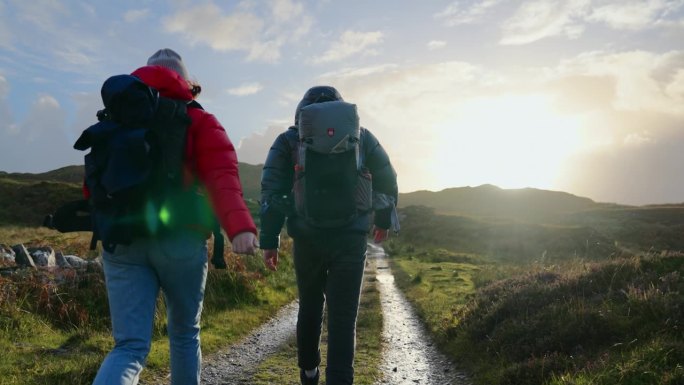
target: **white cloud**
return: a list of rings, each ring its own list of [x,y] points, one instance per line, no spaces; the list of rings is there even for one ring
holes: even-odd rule
[[[528,44],[545,38],[561,36],[570,39],[578,38],[584,33],[589,23],[602,23],[615,30],[640,30],[661,27],[682,27],[682,16],[677,12],[684,7],[684,1],[680,0],[534,0],[524,2],[509,19],[503,22],[501,44],[510,45]]]
[[[3,169],[22,172],[36,172],[47,171],[66,164],[77,164],[82,163],[84,154],[71,149],[78,133],[66,127],[66,113],[54,96],[47,94],[42,94],[37,96],[28,111],[24,120],[14,125],[12,131],[17,133],[0,133],[0,164]]]
[[[192,44],[200,43],[205,44],[218,51],[243,50],[248,50],[252,44],[258,41],[259,33],[263,25],[263,21],[253,14],[242,12],[236,12],[225,16],[220,8],[211,2],[201,5],[182,10],[165,20],[164,24],[167,31],[174,33],[183,33],[186,39]]]
[[[96,25],[101,29],[107,27],[101,24],[97,25],[93,7],[87,4],[75,4],[71,6],[61,1],[49,0],[38,0],[31,2],[15,0],[5,3],[12,17],[4,17],[0,5],[0,41],[0,46],[5,46],[13,53],[10,57],[18,63],[25,63],[29,66],[42,67],[51,71],[63,71],[83,74],[96,71],[93,58],[101,57],[101,35],[90,32],[89,27]],[[3,32],[5,28],[13,34]]]
[[[455,1],[447,6],[444,10],[434,15],[435,19],[442,19],[447,26],[453,26],[465,24],[471,24],[477,22],[492,8],[502,2],[502,0],[484,0],[480,1],[476,1],[468,6],[462,6],[463,1]]]
[[[278,135],[286,130],[289,125],[288,121],[269,124],[265,132],[254,133],[240,141],[237,147],[238,159],[242,162],[250,164],[263,164],[270,148]]]
[[[319,84],[330,84],[338,89],[346,101],[358,105],[362,125],[374,133],[388,152],[400,176],[400,189],[404,191],[437,187],[435,183],[443,169],[435,167],[435,163],[444,164],[434,158],[445,155],[436,150],[440,143],[450,140],[449,136],[454,135],[458,127],[448,127],[446,133],[439,128],[452,119],[460,102],[479,89],[477,82],[490,76],[480,68],[464,62],[445,62],[425,65],[403,66],[395,64],[380,65],[366,68],[353,68],[326,74],[319,78]],[[406,154],[421,154],[420,158]]]
[[[125,12],[124,16],[124,20],[128,23],[133,23],[141,21],[149,17],[150,13],[150,9],[133,9]]]
[[[632,51],[617,53],[595,52],[582,54],[573,59],[562,62],[558,69],[559,75],[564,76],[578,75],[613,79],[615,85],[614,90],[615,95],[612,104],[614,109],[629,111],[649,111],[680,116],[684,116],[684,92],[684,51],[674,51],[662,54],[658,54],[645,51]]]
[[[265,87],[259,83],[250,83],[246,84],[243,84],[237,87],[231,88],[227,90],[228,93],[235,96],[246,96],[255,94],[261,91]]]
[[[295,2],[291,0],[274,0],[271,4],[271,8],[273,17],[275,21],[281,23],[285,23],[295,18],[299,17],[303,15],[303,4]]]
[[[580,20],[590,4],[590,0],[536,0],[525,2],[520,6],[512,17],[505,21],[502,28],[504,37],[500,40],[500,44],[511,45],[527,44],[544,38],[556,36],[564,36],[568,38],[577,38],[584,30],[584,26]]]
[[[383,33],[379,31],[367,32],[360,32],[348,30],[341,34],[339,39],[331,44],[330,48],[319,57],[313,61],[317,63],[322,63],[340,60],[356,54],[372,54],[376,51],[368,48],[383,42]]]
[[[624,139],[624,144],[628,146],[638,146],[649,143],[652,143],[654,140],[648,131],[641,133],[637,132],[628,134]]]
[[[668,17],[684,5],[684,1],[678,0],[620,0],[596,5],[586,19],[593,22],[603,22],[615,29],[624,29],[637,30],[647,28],[651,28],[666,21]]]
[[[248,61],[275,62],[281,57],[280,51],[286,43],[296,41],[308,32],[312,24],[312,19],[301,3],[290,0],[272,0],[267,3],[240,3],[234,10],[227,12],[213,2],[209,2],[198,6],[194,4],[190,7],[179,10],[174,14],[164,19],[164,26],[167,32],[181,34],[191,44],[204,44],[217,51],[246,51]]]
[[[428,49],[433,50],[435,50],[443,48],[447,45],[447,42],[445,41],[431,40],[433,41],[428,42],[427,47],[428,45]]]

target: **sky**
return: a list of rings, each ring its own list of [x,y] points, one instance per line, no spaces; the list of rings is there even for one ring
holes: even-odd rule
[[[474,1],[356,0],[334,1],[265,0],[259,1],[0,0],[0,170],[11,172],[43,172],[83,162],[83,153],[71,148],[80,132],[95,122],[95,112],[102,107],[99,90],[106,77],[131,72],[146,63],[148,57],[160,48],[172,48],[181,55],[192,78],[204,87],[198,101],[223,124],[243,163],[262,164],[275,137],[293,123],[295,106],[309,87],[324,84],[336,87],[347,102],[357,104],[362,125],[374,133],[388,153],[397,172],[400,192],[493,184],[503,188],[536,188],[564,191],[599,201],[638,205],[684,201],[684,0],[486,0]]]

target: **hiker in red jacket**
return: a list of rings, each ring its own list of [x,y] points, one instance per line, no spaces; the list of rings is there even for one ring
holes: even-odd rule
[[[200,321],[208,264],[206,241],[212,229],[199,223],[186,223],[169,233],[153,237],[135,239],[128,245],[117,244],[114,249],[103,253],[104,268],[112,322],[112,332],[116,345],[103,362],[94,381],[94,385],[113,384],[136,384],[150,349],[157,296],[160,288],[165,296],[168,320],[167,328],[170,341],[171,384],[181,385],[199,384],[201,367],[200,332]],[[150,57],[146,66],[136,70],[132,74],[167,98],[186,101],[191,122],[186,132],[183,173],[186,189],[195,189],[198,196],[205,190],[215,214],[231,241],[234,253],[253,254],[258,247],[255,225],[244,202],[238,172],[236,152],[224,129],[215,117],[202,109],[195,99],[201,90],[199,86],[188,81],[188,73],[179,55],[171,49],[161,49]]]

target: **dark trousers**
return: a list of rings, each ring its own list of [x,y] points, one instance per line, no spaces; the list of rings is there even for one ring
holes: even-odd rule
[[[294,259],[300,300],[297,327],[298,364],[301,369],[312,369],[318,366],[321,361],[319,345],[324,311],[327,302],[328,312],[328,345],[326,375],[326,385],[352,384],[354,376],[353,364],[358,307],[365,262],[366,234],[344,234],[318,238],[294,238]]]

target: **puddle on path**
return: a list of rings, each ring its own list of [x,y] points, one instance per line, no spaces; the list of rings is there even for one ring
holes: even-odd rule
[[[372,244],[368,244],[368,257],[371,262],[376,264],[377,270],[376,277],[378,281],[384,318],[383,333],[383,338],[386,344],[386,348],[381,369],[385,377],[381,384],[402,385],[465,385],[470,384],[468,377],[462,372],[456,369],[453,363],[434,346],[421,321],[414,311],[411,305],[397,287],[387,261],[382,247]]]

